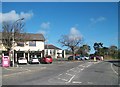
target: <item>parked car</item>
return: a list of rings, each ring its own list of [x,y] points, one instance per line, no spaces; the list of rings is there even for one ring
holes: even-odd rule
[[[40,59],[41,64],[42,63],[50,63],[50,65],[53,61],[52,57],[51,56],[47,56]]]
[[[29,63],[31,64],[35,63],[39,64],[39,59],[34,57],[30,59]]]
[[[85,60],[89,60],[90,58],[87,56],[85,56]]]
[[[75,60],[80,60],[80,56],[75,56]],[[69,56],[68,59],[69,60],[73,60],[73,56]]]
[[[94,57],[98,60],[101,60],[101,56],[95,56],[91,56],[90,59],[94,59]]]
[[[19,57],[18,62],[18,64],[27,64],[27,59],[23,57]]]

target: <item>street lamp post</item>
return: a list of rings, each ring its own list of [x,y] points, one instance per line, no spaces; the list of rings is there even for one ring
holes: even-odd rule
[[[14,34],[15,28],[15,24],[19,21],[24,20],[24,18],[21,18],[19,19],[14,22],[12,26],[13,30],[13,50],[12,63],[13,68],[14,66],[14,47],[15,43],[14,45],[15,41],[15,37]]]

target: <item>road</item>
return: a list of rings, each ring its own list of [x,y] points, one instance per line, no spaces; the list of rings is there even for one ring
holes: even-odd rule
[[[99,62],[81,61],[70,62],[66,61],[62,61],[60,62],[59,62],[51,64],[44,64],[26,65],[21,66],[18,68],[3,68],[3,72],[2,84],[5,85],[118,85],[118,67],[114,66],[111,62]]]

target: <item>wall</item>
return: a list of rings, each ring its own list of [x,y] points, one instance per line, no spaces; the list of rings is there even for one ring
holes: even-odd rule
[[[44,50],[44,42],[40,41],[36,41],[36,46],[29,46],[29,42],[26,42],[25,46],[23,47],[18,46],[13,48],[17,51],[19,50],[22,51],[29,51],[27,50],[32,51],[39,51],[37,50],[41,51]]]
[[[45,55],[50,55],[54,58],[57,59],[59,55],[60,58],[62,58],[62,50],[56,49],[45,49]],[[58,54],[59,53],[61,54]]]

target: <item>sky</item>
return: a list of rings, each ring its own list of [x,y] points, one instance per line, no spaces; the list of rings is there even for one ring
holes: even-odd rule
[[[62,48],[60,43],[58,43],[58,41],[61,37],[63,35],[69,34],[78,35],[82,37],[84,42],[83,44],[89,44],[87,45],[91,46],[91,53],[93,53],[94,52],[93,47],[94,43],[97,42],[102,42],[103,44],[103,46],[110,47],[108,46],[114,45],[118,46],[118,3],[116,2],[3,2],[2,5],[2,12],[0,12],[0,19],[2,19],[2,21],[0,21],[0,23],[3,21],[14,21],[20,18],[24,17],[25,19],[25,31],[31,33],[43,33],[46,39],[47,39],[46,43],[50,44],[54,44],[54,45],[59,47]],[[2,18],[1,16],[2,14]]]

